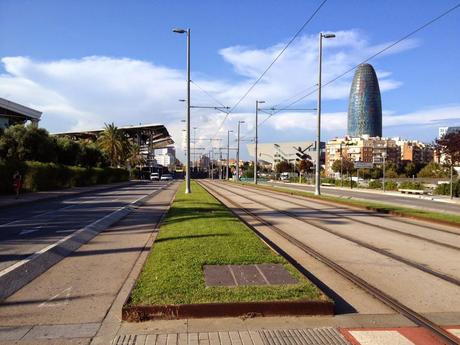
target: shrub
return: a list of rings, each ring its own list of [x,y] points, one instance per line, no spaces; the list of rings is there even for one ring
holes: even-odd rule
[[[396,190],[398,189],[398,185],[397,182],[393,181],[386,181],[385,184],[385,189],[388,190]]]
[[[15,171],[19,170],[23,176],[23,190],[32,192],[49,190],[109,183],[126,181],[129,180],[129,173],[126,169],[112,168],[86,168],[74,166],[69,166],[52,163],[45,163],[33,161],[28,161],[24,163],[0,163],[0,193],[9,193],[13,192],[12,183],[12,177]]]
[[[343,181],[343,186],[346,187],[350,187],[350,179],[344,178]],[[340,179],[339,179],[335,181],[335,185],[338,186],[342,186],[342,183]],[[357,185],[356,181],[352,181],[352,185],[353,187],[357,187]]]
[[[450,183],[444,183],[438,185],[435,190],[435,194],[442,195],[450,195]],[[460,181],[458,181],[453,183],[453,196],[456,197],[460,197]]]
[[[368,187],[368,188],[373,189],[382,189],[382,182],[378,180],[373,180],[375,181],[370,181]]]
[[[409,189],[422,190],[425,188],[423,184],[419,182],[405,181],[403,183],[402,181],[399,187],[401,189]]]

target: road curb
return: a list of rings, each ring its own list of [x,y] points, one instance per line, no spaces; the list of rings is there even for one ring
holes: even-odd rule
[[[46,247],[26,258],[3,270],[0,274],[0,301],[4,300],[54,265],[63,259],[81,246],[89,241],[103,231],[131,213],[135,207],[142,205],[143,203],[169,186],[171,184],[167,184],[163,188],[156,190],[149,194],[128,204],[63,238],[50,246]]]
[[[170,305],[132,306],[123,306],[122,313],[122,320],[130,322],[140,322],[150,320],[157,320],[161,319],[166,320],[193,318],[228,317],[235,317],[274,316],[294,316],[317,315],[333,315],[334,303],[329,301],[271,301],[269,302],[247,302],[225,303],[214,303],[192,304]]]

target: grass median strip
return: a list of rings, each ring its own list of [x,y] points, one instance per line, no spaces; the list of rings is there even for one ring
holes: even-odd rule
[[[328,201],[345,205],[354,206],[383,213],[390,213],[413,218],[450,223],[453,225],[460,225],[460,216],[452,214],[431,211],[415,208],[405,207],[383,203],[378,203],[369,201],[348,199],[327,195],[318,196],[311,192],[305,191],[300,191],[276,186],[276,187],[260,184],[256,185],[244,182],[230,182],[249,186],[255,188],[277,191],[292,195],[302,196],[313,199],[318,199]]]
[[[161,226],[159,234],[128,302],[130,306],[143,305],[170,305],[205,303],[256,302],[269,301],[324,301],[328,299],[325,295],[282,257],[271,250],[244,224],[212,196],[197,184],[192,182],[193,194],[184,194],[184,185],[181,186],[172,205]],[[206,287],[203,271],[203,265],[226,265],[259,264],[282,264],[299,282],[295,284],[283,285],[221,287]]]

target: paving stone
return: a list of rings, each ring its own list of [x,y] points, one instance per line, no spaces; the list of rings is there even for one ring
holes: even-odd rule
[[[253,345],[253,343],[251,339],[251,337],[248,331],[241,331],[239,332],[240,338],[241,340],[243,345]]]
[[[178,345],[187,345],[188,343],[187,338],[188,340],[188,335],[185,333],[181,333],[179,334],[178,335]]]
[[[147,336],[142,334],[141,335],[137,335],[135,345],[144,345],[146,344],[146,340]]]
[[[284,284],[296,284],[298,281],[286,270],[284,266],[277,264],[259,264],[255,266],[257,266],[262,272],[267,279],[269,283],[273,285]]]
[[[315,329],[289,330],[267,330],[259,331],[260,338],[261,338],[264,345],[349,345],[349,343],[336,329],[330,328],[317,328]]]
[[[229,266],[225,265],[205,265],[203,269],[204,269],[204,274],[205,278],[206,286],[235,286],[236,283],[230,271]]]
[[[189,333],[188,336],[188,345],[199,345],[198,338],[198,333]]]
[[[223,345],[232,345],[229,334],[228,332],[219,332],[220,344]]]
[[[152,335],[148,335],[145,342],[145,345],[155,345],[156,341],[157,335],[153,334]]]
[[[157,337],[156,341],[156,345],[166,345],[167,339],[167,334],[159,334]]]
[[[219,334],[216,332],[211,332],[210,331],[209,336],[210,345],[220,345],[220,343]]]
[[[262,276],[254,265],[232,265],[230,267],[233,272],[239,286],[240,285],[267,285],[266,280]]]
[[[0,327],[0,340],[5,340],[3,341],[10,340],[18,340],[22,338],[32,327],[33,326],[21,326],[17,327]]]
[[[168,334],[167,339],[167,340],[166,344],[169,345],[177,345],[177,334]]]
[[[263,345],[263,342],[261,337],[259,333],[260,332],[254,331],[249,331],[249,333],[251,337],[251,339],[254,345]]]
[[[234,331],[230,331],[229,334],[229,335],[232,345],[242,345],[241,338],[240,340],[239,333]]]

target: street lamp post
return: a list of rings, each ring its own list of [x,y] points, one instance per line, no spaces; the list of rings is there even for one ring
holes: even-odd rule
[[[340,160],[341,164],[340,169],[341,187],[343,187],[343,158],[342,147],[342,143],[340,143]]]
[[[327,34],[319,33],[319,63],[318,86],[318,90],[317,113],[317,142],[316,148],[317,152],[316,157],[315,183],[315,195],[320,195],[320,171],[321,163],[320,165],[321,153],[320,141],[321,137],[321,93],[322,85],[321,81],[322,67],[322,38],[333,38],[336,36],[333,34]]]
[[[190,74],[190,39],[191,31],[189,27],[187,30],[177,28],[173,28],[173,32],[181,34],[186,34],[187,38],[187,120],[187,126],[186,132],[187,142],[186,147],[187,145],[186,152],[187,150],[186,159],[186,185],[185,192],[186,194],[191,193],[190,182],[190,81],[191,83]]]
[[[382,153],[383,163],[383,185],[382,183],[383,192],[385,192],[385,162],[387,154],[388,153],[384,152]]]
[[[237,138],[237,148],[236,167],[236,171],[237,181],[239,181],[239,175],[240,177],[239,170],[240,150],[240,125],[241,123],[245,123],[245,121],[238,121]]]
[[[193,140],[193,144],[192,160],[192,165],[194,172],[196,169],[196,131],[197,127],[193,127],[193,134],[194,132]],[[198,165],[198,170],[200,170],[199,166]]]
[[[230,146],[229,148],[230,142],[230,138],[229,140],[230,134],[234,131],[232,130],[228,130],[227,150],[226,170],[226,180],[230,179],[229,178],[229,156]]]
[[[262,104],[266,102],[264,101],[262,101],[256,100],[256,109],[255,128],[255,150],[254,169],[254,184],[257,184],[257,167],[258,157],[257,159],[258,151],[258,116],[259,104]]]

